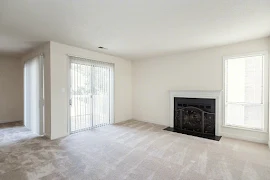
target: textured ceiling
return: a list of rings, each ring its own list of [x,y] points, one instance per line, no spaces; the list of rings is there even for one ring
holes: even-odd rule
[[[37,0],[0,0],[0,53],[7,54],[19,55],[45,41],[54,41],[122,57],[133,60],[165,55],[180,52],[217,46],[269,36],[270,34],[270,0],[154,0],[131,0],[127,1],[119,0]],[[104,46],[109,50],[99,50],[97,46]]]

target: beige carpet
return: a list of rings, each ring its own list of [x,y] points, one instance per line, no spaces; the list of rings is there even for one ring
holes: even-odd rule
[[[224,179],[229,180],[233,179],[252,180],[260,179],[265,180],[270,179],[270,152],[267,146],[259,144],[225,138],[222,138],[219,142],[161,130],[165,127],[157,125],[136,121],[127,121],[119,124],[103,127],[88,131],[75,134],[55,141],[51,141],[44,138],[36,137],[24,127],[14,124],[18,127],[11,127],[7,126],[0,129],[0,179],[16,180],[19,179],[85,179],[94,180],[98,179],[115,180],[127,179],[148,180],[155,179],[172,180],[176,179],[185,180]]]

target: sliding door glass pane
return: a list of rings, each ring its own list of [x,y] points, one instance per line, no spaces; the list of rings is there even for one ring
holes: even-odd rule
[[[72,132],[84,129],[91,128],[92,126],[92,111],[91,84],[91,67],[92,66],[79,63],[71,63],[71,99],[72,103],[70,108],[71,122],[71,132]]]
[[[93,95],[93,118],[94,126],[99,126],[105,124],[109,124],[110,122],[110,68],[102,66],[94,66],[93,69],[93,90],[94,88]]]

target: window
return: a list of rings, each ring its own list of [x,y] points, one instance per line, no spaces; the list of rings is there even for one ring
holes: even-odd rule
[[[266,126],[267,112],[268,85],[267,80],[268,76],[267,71],[267,67],[265,59],[266,54],[255,54],[253,55],[229,58],[224,58],[225,78],[225,126],[232,126],[251,129],[255,129],[264,131]]]

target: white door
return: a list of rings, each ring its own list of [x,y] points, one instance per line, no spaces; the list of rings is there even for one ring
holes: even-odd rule
[[[44,100],[43,93],[43,56],[39,56],[25,62],[24,67],[24,125],[28,128],[33,132],[39,135],[43,135],[44,134],[43,125],[43,120],[44,122],[43,115]]]
[[[113,66],[112,64],[83,59],[74,57],[70,57],[70,131],[71,133],[92,128],[95,127],[105,125],[111,123],[113,118],[112,108],[113,82]]]

